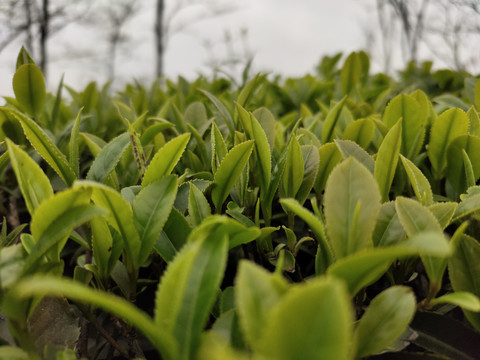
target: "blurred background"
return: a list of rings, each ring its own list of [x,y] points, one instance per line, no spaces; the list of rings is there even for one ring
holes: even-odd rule
[[[23,44],[44,72],[50,90],[55,89],[63,73],[67,85],[80,89],[92,80],[101,84],[111,79],[115,87],[131,81],[150,83],[158,76],[175,77],[179,75],[192,79],[199,75],[238,78],[248,64],[251,73],[262,72],[285,76],[299,76],[315,72],[322,57],[364,49],[371,57],[372,71],[391,75],[411,62],[433,61],[434,67],[466,71],[476,75],[480,68],[480,47],[476,46],[480,39],[480,0],[296,0],[170,0],[0,0],[0,95],[12,96],[11,82],[15,69],[16,56]]]

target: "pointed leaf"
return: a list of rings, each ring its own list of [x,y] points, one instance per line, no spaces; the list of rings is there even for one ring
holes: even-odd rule
[[[352,296],[358,293],[362,288],[375,282],[387,271],[391,264],[395,259],[413,256],[423,255],[446,256],[451,253],[451,249],[443,234],[435,232],[422,232],[396,245],[369,249],[366,249],[339,260],[328,269],[327,274],[341,278],[345,281]]]
[[[214,302],[226,265],[228,240],[225,235],[212,232],[208,237],[199,241],[189,242],[169,265],[160,282],[156,296],[155,315],[155,322],[158,327],[165,330],[175,338],[179,346],[179,354],[178,359],[192,359],[200,344],[200,336]]]
[[[353,313],[348,296],[342,283],[332,278],[318,278],[309,282],[293,287],[270,312],[261,341],[262,348],[261,353],[267,358],[282,360],[286,359],[313,360],[338,359],[336,360],[350,359],[350,344],[352,333],[352,327]]]
[[[140,238],[140,247],[137,264],[141,266],[147,259],[162,231],[164,225],[168,218],[177,194],[177,178],[173,175],[168,175],[144,187],[136,197],[132,205],[135,226]]]
[[[433,202],[433,193],[429,182],[427,178],[423,174],[420,169],[417,168],[413,162],[406,158],[402,155],[400,155],[403,166],[406,172],[413,189],[418,200],[420,202],[424,205],[430,206]]]
[[[465,235],[452,240],[455,251],[453,255],[448,261],[448,269],[449,275],[453,289],[457,292],[468,292],[478,297],[480,296],[480,262],[478,261],[480,254],[480,245],[477,240],[471,237]],[[480,330],[480,313],[464,310],[465,315],[471,324],[478,330]]]
[[[304,175],[304,162],[301,147],[294,135],[293,134],[287,150],[285,168],[283,172],[282,180],[280,186],[280,197],[295,197],[302,184]]]
[[[238,275],[235,280],[235,301],[237,308],[240,323],[243,334],[248,343],[254,350],[258,350],[260,345],[259,341],[265,329],[266,322],[269,317],[270,309],[278,303],[288,288],[287,282],[278,274],[269,273],[263,268],[249,261],[242,260],[239,265]]]
[[[42,71],[34,64],[28,63],[20,66],[16,71],[13,78],[13,89],[16,99],[23,110],[35,117],[40,114],[43,110],[46,98],[46,93],[45,82]]]
[[[365,119],[360,119],[353,122],[346,127],[343,135],[343,139],[353,141],[361,147],[365,149],[369,146],[374,136],[375,130],[375,125],[373,121],[368,118],[363,118]]]
[[[309,195],[311,191],[318,173],[319,161],[319,157],[318,148],[313,145],[303,145],[301,147],[304,164],[304,174],[302,183],[295,197],[302,205]]]
[[[79,176],[79,146],[78,144],[79,130],[81,119],[81,115],[83,108],[81,108],[78,113],[71,132],[69,146],[69,162],[71,167],[75,172],[77,179]]]
[[[461,135],[453,140],[448,147],[447,152],[447,164],[448,170],[446,173],[446,177],[457,191],[459,193],[463,193],[469,186],[466,175],[467,170],[473,171],[473,174],[469,175],[474,184],[480,177],[480,138],[473,135]],[[468,166],[465,166],[465,162],[463,152],[466,152],[468,163],[467,161]]]
[[[355,159],[349,158],[335,168],[328,179],[325,192],[325,219],[328,237],[337,259],[341,258],[365,248],[372,246],[372,236],[377,216],[380,209],[380,194],[373,175]]]
[[[323,145],[319,149],[319,155],[320,159],[318,172],[314,187],[317,194],[320,194],[324,189],[328,178],[331,172],[336,165],[341,161],[342,155],[338,149],[337,145],[334,143],[328,143]]]
[[[437,177],[441,176],[443,173],[447,164],[447,151],[448,147],[453,140],[459,136],[468,134],[469,126],[469,120],[465,112],[457,108],[453,108],[442,113],[436,120],[433,125],[431,130],[430,141],[428,147],[428,155],[434,171]]]
[[[375,297],[358,323],[356,329],[357,356],[360,357],[376,354],[392,345],[403,333],[414,316],[416,309],[416,302],[414,294],[410,288],[403,286],[392,286]]]
[[[21,191],[29,212],[32,216],[37,207],[44,201],[52,197],[53,195],[53,191],[49,180],[41,168],[34,160],[30,158],[26,152],[12,142],[7,137],[6,141],[8,154]]]
[[[401,148],[402,138],[402,119],[400,119],[391,128],[385,137],[381,144],[377,154],[377,158],[375,164],[374,176],[379,186],[383,202],[388,201],[390,189],[394,178]]]
[[[402,118],[401,126],[402,128],[401,133],[402,143],[400,152],[405,156],[412,159],[417,155],[423,143],[425,132],[426,118],[422,118],[422,114],[426,114],[422,109],[421,104],[411,96],[403,94],[394,98],[387,106],[384,113],[383,120],[387,127],[391,128]]]
[[[17,111],[6,108],[2,109],[9,113],[19,121],[27,138],[35,149],[57,173],[65,182],[67,185],[71,185],[76,178],[75,172],[71,167],[64,154],[60,152],[60,151],[43,130],[34,121],[23,114]]]
[[[329,112],[323,124],[321,138],[321,143],[325,144],[334,139],[333,138],[335,127],[339,119],[344,105],[347,98],[346,96],[336,104]]]
[[[445,304],[450,304],[458,306],[465,310],[475,312],[480,312],[480,299],[476,296],[469,292],[465,292],[459,291],[461,292],[456,292],[447,294],[439,297],[430,301],[430,305]]]
[[[254,145],[252,139],[236,146],[229,151],[218,168],[214,178],[214,187],[212,191],[212,200],[216,209],[220,208],[225,200],[228,196],[233,186],[242,173],[244,168],[247,164]]]
[[[373,235],[372,235],[374,246],[379,247],[394,245],[405,239],[406,235],[405,231],[397,215],[394,202],[383,203],[380,209]]]
[[[148,166],[143,177],[142,186],[144,187],[166,175],[170,174],[180,159],[190,139],[190,133],[185,133],[171,140],[162,147],[155,155]]]
[[[113,228],[121,235],[128,258],[129,266],[136,268],[141,265],[138,262],[141,245],[140,238],[135,226],[133,213],[131,205],[116,191],[105,185],[90,181],[77,181],[74,186],[81,189],[91,189],[92,193],[91,197],[94,203],[107,211],[106,219]]]
[[[198,226],[207,216],[211,215],[211,209],[208,201],[200,190],[192,183],[190,183],[190,188],[188,202],[188,213],[190,217],[190,220],[193,226]]]
[[[130,142],[128,133],[123,133],[112,140],[101,149],[91,166],[87,175],[86,179],[98,182],[103,183],[114,169],[122,157]]]
[[[316,263],[316,274],[323,274],[328,267],[334,262],[334,255],[331,246],[326,237],[324,225],[323,225],[322,221],[309,211],[303,207],[294,199],[281,199],[280,203],[289,210],[306,222],[314,234],[319,244]]]
[[[371,156],[362,148],[356,143],[352,141],[348,140],[333,140],[338,148],[344,159],[351,157],[355,158],[357,160],[364,166],[373,174],[375,166],[375,162]]]

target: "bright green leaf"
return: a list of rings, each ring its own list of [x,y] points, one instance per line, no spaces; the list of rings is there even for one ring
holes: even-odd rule
[[[410,288],[403,286],[393,286],[382,292],[374,298],[358,323],[356,328],[357,356],[362,357],[379,353],[393,344],[403,333],[414,316],[416,309],[416,302],[414,294]]]
[[[325,218],[327,233],[335,255],[338,259],[368,247],[372,246],[372,235],[378,213],[380,209],[380,192],[373,176],[366,168],[353,158],[349,158],[335,168],[327,181],[325,193]]]
[[[162,147],[155,155],[148,166],[143,177],[142,186],[144,187],[166,175],[170,174],[180,159],[190,139],[190,133],[185,133],[171,140]]]
[[[46,94],[45,81],[41,70],[34,64],[29,63],[20,66],[15,73],[13,79],[13,88],[16,98],[22,109],[26,111],[30,115],[37,117],[43,110],[46,98]]]
[[[12,142],[7,137],[6,141],[8,153],[16,178],[29,212],[32,216],[37,207],[45,200],[50,199],[53,195],[53,191],[49,180],[40,167],[34,160],[30,158],[26,152]]]
[[[220,209],[223,203],[228,196],[235,183],[239,178],[248,162],[254,143],[252,139],[236,146],[229,151],[218,168],[214,178],[214,186],[212,192],[212,200],[216,209]]]
[[[342,283],[332,278],[319,278],[291,288],[278,303],[273,307],[267,320],[261,341],[261,354],[268,358],[280,360],[286,359],[311,360],[342,360],[351,358],[350,350],[353,322],[353,313],[349,298]]]
[[[401,148],[402,138],[402,119],[399,119],[390,129],[381,144],[377,154],[377,158],[375,163],[374,176],[379,186],[383,202],[388,201],[390,189],[394,178]]]

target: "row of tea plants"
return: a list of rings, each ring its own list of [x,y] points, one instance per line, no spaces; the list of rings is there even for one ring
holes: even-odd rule
[[[479,226],[480,194],[480,81],[470,75],[451,71],[433,71],[429,62],[417,68],[413,63],[395,80],[383,74],[369,75],[369,59],[364,52],[351,53],[339,67],[340,55],[323,58],[315,75],[286,80],[259,75],[249,78],[247,67],[240,85],[228,79],[205,79],[156,82],[149,88],[134,82],[112,96],[108,84],[101,89],[93,82],[79,93],[61,82],[55,94],[46,93],[43,75],[27,52],[21,49],[13,79],[14,98],[5,97],[6,104],[0,108],[0,165],[3,223],[0,234],[0,359],[111,359],[115,358],[212,359],[475,359],[480,355],[480,262]]]

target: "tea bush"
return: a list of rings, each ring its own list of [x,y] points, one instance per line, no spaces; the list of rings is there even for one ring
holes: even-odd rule
[[[418,68],[412,63],[396,80],[382,74],[370,75],[368,57],[364,52],[351,53],[339,68],[340,56],[323,58],[315,75],[285,80],[259,75],[249,79],[246,71],[240,85],[222,78],[155,82],[149,89],[135,82],[113,96],[107,83],[102,89],[92,82],[80,93],[61,82],[55,95],[46,92],[43,74],[22,48],[13,80],[14,97],[0,108],[0,136],[4,150],[0,158],[3,223],[0,239],[0,358],[11,359],[141,358],[184,359],[437,359],[476,359],[480,353],[480,246],[478,239],[480,200],[480,81],[470,75],[449,71],[432,71],[429,62]]]

